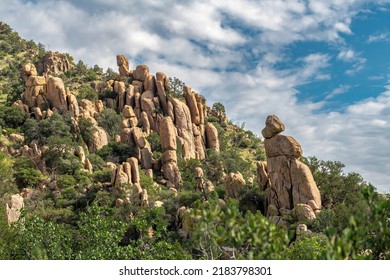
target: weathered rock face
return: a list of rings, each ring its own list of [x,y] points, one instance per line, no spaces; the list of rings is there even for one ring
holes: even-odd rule
[[[67,55],[59,52],[56,52],[48,51],[38,64],[38,71],[41,73],[58,74],[63,73],[67,71],[72,68],[72,64],[69,60]]]
[[[207,143],[207,147],[219,152],[220,148],[219,140],[218,136],[218,132],[214,125],[212,123],[208,123],[205,127]]]
[[[238,173],[229,173],[226,177],[225,182],[225,186],[226,196],[229,198],[234,198],[239,199],[239,192],[241,188],[245,186],[246,183],[241,173],[237,172]]]
[[[88,143],[88,147],[90,152],[94,152],[101,149],[103,147],[109,144],[109,136],[107,132],[101,127],[97,126],[95,126],[96,130],[95,131],[92,135],[92,139],[90,143]]]
[[[299,143],[293,137],[289,136],[279,135],[285,128],[284,124],[275,116],[268,116],[266,123],[266,127],[261,131],[265,139],[265,148],[267,159],[266,163],[262,162],[258,163],[257,168],[258,181],[260,186],[266,192],[268,207],[268,211],[267,216],[277,216],[274,212],[285,212],[294,209],[296,214],[301,221],[304,217],[308,219],[315,218],[315,212],[321,208],[321,200],[319,191],[309,168],[303,163],[298,160],[302,154],[302,149]],[[270,209],[276,209],[276,211],[270,211]]]
[[[173,123],[170,117],[165,117],[160,123],[160,141],[163,151],[163,172],[164,178],[171,182],[177,188],[181,182],[181,175],[178,168],[177,164],[176,145],[176,135]]]
[[[9,224],[13,223],[18,221],[21,213],[21,211],[24,206],[24,201],[23,197],[18,194],[14,195],[12,195],[11,200],[9,205],[7,202],[5,209],[6,219]]]
[[[266,190],[268,187],[270,182],[269,181],[267,166],[267,162],[263,162],[257,162],[257,180],[261,189],[262,190]]]
[[[44,97],[44,93],[46,88],[46,81],[45,77],[41,76],[37,76],[37,71],[33,63],[28,63],[23,66],[23,71],[26,77],[26,81],[25,84],[26,88],[23,94],[23,98],[28,108],[32,108],[37,106],[41,106],[46,102]]]
[[[61,79],[57,77],[53,77],[49,76],[47,83],[46,95],[45,96],[50,105],[51,108],[55,108],[61,113],[66,113],[67,111],[67,94],[62,79]]]
[[[142,81],[142,82],[146,80],[149,75],[149,70],[148,66],[144,65],[138,65],[134,71],[133,72],[133,76],[135,80]]]
[[[123,55],[117,55],[117,65],[119,68],[119,72],[120,76],[125,77],[129,76],[130,73],[129,68],[129,62],[127,58]]]

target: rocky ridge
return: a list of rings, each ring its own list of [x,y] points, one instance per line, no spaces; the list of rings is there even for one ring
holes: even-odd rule
[[[149,207],[147,190],[141,187],[139,166],[151,179],[155,170],[163,175],[162,183],[175,194],[183,182],[178,165],[178,156],[185,160],[194,159],[202,160],[206,158],[206,149],[211,149],[218,153],[220,149],[220,142],[217,128],[210,122],[205,121],[211,111],[202,96],[187,86],[183,87],[183,99],[169,95],[170,86],[168,77],[162,71],[152,75],[146,65],[139,65],[132,71],[126,56],[118,55],[117,60],[120,78],[104,80],[99,87],[99,94],[103,97],[95,101],[84,99],[79,100],[64,84],[61,78],[50,75],[58,70],[48,70],[40,77],[34,64],[28,63],[23,66],[23,71],[26,77],[25,90],[21,99],[12,104],[26,115],[39,121],[51,117],[55,112],[69,116],[76,127],[81,119],[88,120],[93,132],[91,139],[86,140],[87,150],[80,146],[74,151],[86,171],[92,173],[95,168],[86,157],[86,153],[94,153],[113,141],[135,147],[136,155],[119,164],[107,162],[107,166],[112,172],[110,184],[113,192],[126,197],[117,201],[117,208],[127,202],[143,207]],[[266,207],[264,211],[270,220],[278,224],[283,224],[283,215],[293,212],[301,220],[315,218],[321,207],[321,200],[319,192],[308,167],[298,160],[302,153],[302,148],[294,138],[280,134],[284,129],[284,124],[275,116],[269,116],[266,121],[266,126],[262,131],[267,158],[266,162],[257,162],[257,175],[260,188],[266,192]],[[97,124],[98,115],[108,108],[121,114],[120,133],[111,138],[105,130]],[[223,177],[226,197],[241,200],[241,191],[247,183],[240,172],[232,172]],[[38,147],[36,143],[11,152],[15,154],[21,154],[33,160],[38,170],[45,174],[45,161],[43,155],[47,147]],[[203,170],[198,168],[193,171],[196,182],[196,191],[203,193],[205,197],[214,190],[213,184],[203,178]],[[152,132],[158,135],[162,151],[161,158],[155,157],[148,139]],[[57,69],[67,72],[66,63],[57,66],[54,59],[49,59],[45,69]],[[163,202],[155,201],[156,207],[162,207]],[[217,114],[218,119],[224,117]]]

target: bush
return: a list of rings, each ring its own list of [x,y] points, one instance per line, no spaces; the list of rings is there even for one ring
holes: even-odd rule
[[[14,163],[14,172],[15,180],[17,185],[20,189],[25,188],[33,188],[37,186],[37,184],[41,181],[42,175],[40,172],[35,169],[35,165],[33,161],[30,159],[23,156],[22,156],[18,158],[17,158]]]
[[[0,126],[6,128],[12,128],[16,129],[23,125],[26,119],[24,113],[19,109],[15,107],[5,107],[1,106],[0,109]]]
[[[71,232],[63,225],[56,224],[50,221],[46,221],[36,216],[27,218],[23,223],[18,223],[13,227],[11,229],[13,236],[12,240],[9,241],[7,248],[9,252],[10,259],[42,260],[44,259],[59,260],[72,259],[72,246],[73,240],[71,236]]]
[[[104,169],[96,171],[93,174],[93,180],[95,183],[102,182],[100,183],[110,182],[111,180],[112,170],[108,168],[104,168]]]
[[[120,163],[124,162],[130,157],[132,157],[136,155],[136,149],[132,143],[130,144],[128,144],[111,142],[95,153],[96,154],[101,157],[104,161],[109,162]]]
[[[113,137],[114,136],[120,133],[120,129],[121,115],[117,114],[115,110],[111,109],[104,109],[99,115],[97,119],[99,125],[107,131],[109,135]]]
[[[73,176],[65,174],[63,175],[61,175],[57,180],[57,187],[59,187],[61,189],[65,189],[70,187],[74,187],[76,184],[76,180]]]
[[[22,130],[24,133],[26,142],[29,143],[34,140],[37,141],[39,147],[40,146],[45,145],[49,143],[51,139],[55,138],[57,139],[62,139],[63,143],[67,144],[71,142],[72,136],[70,132],[71,130],[70,121],[66,119],[61,115],[55,112],[51,117],[40,121],[39,122],[34,119],[27,119],[22,128]]]
[[[318,235],[314,235],[311,237],[305,237],[294,242],[286,249],[285,256],[286,259],[297,260],[315,260],[322,259],[326,249],[327,240],[325,236]]]

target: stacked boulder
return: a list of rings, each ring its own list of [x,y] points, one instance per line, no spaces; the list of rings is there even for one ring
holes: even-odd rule
[[[173,187],[177,188],[181,183],[181,175],[178,168],[177,163],[177,147],[175,126],[174,126],[171,117],[165,117],[160,124],[160,142],[162,147],[163,153],[162,157],[163,171],[164,178],[168,180]]]
[[[28,108],[40,107],[47,102],[44,97],[44,93],[46,88],[46,79],[42,76],[38,76],[37,71],[35,65],[31,63],[26,63],[28,64],[23,65],[23,71],[26,77],[26,81],[25,84],[26,88],[23,94],[23,98]]]
[[[267,211],[267,216],[272,217],[271,220],[280,220],[279,217],[286,213],[290,213],[293,209],[299,220],[308,219],[313,219],[321,208],[321,199],[319,191],[309,168],[298,159],[302,156],[302,149],[299,143],[293,137],[278,134],[285,130],[284,124],[275,115],[269,115],[266,120],[266,127],[261,131],[265,139],[264,143],[267,158],[267,162],[262,162],[258,163],[257,174],[260,187],[266,192],[268,208]]]
[[[56,52],[48,51],[38,64],[38,68],[39,72],[43,73],[58,74],[66,72],[71,69],[74,65],[70,62],[67,55],[59,52]]]
[[[127,159],[127,161],[117,166],[111,163],[108,166],[112,169],[111,184],[113,188],[114,193],[120,194],[125,196],[127,202],[131,202],[135,205],[145,207],[145,208],[149,207],[149,202],[148,197],[147,190],[142,188],[140,184],[140,175],[138,165],[138,159],[133,157]]]

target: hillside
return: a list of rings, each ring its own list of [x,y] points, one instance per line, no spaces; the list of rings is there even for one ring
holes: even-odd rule
[[[118,72],[111,69],[105,72],[97,65],[91,67],[80,61],[76,64],[70,55],[46,50],[43,45],[22,39],[6,24],[0,23],[0,125],[2,130],[0,148],[0,258],[5,259],[330,259],[350,258],[389,259],[389,198],[379,194],[356,173],[344,174],[342,163],[302,157],[302,147],[293,137],[283,135],[284,125],[275,115],[267,118],[263,132],[264,141],[245,129],[244,125],[235,124],[226,116],[223,104],[207,104],[206,98],[176,77],[167,77],[162,71],[152,74],[146,65],[131,66],[124,55],[117,55]]]

